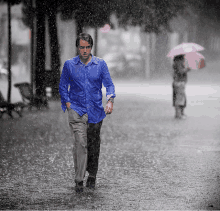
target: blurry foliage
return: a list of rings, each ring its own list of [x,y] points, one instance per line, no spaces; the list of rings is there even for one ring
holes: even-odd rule
[[[143,31],[148,32],[154,32],[159,33],[162,26],[169,30],[169,26],[168,23],[171,18],[177,15],[178,12],[184,9],[184,5],[183,1],[177,0],[121,0],[119,1],[115,0],[115,2],[112,6],[117,16],[119,21],[119,25],[125,28],[129,25],[136,26],[138,25],[141,26]]]
[[[186,7],[193,7],[194,10],[205,16],[217,21],[220,21],[220,0],[209,1],[211,0],[73,0],[48,0],[46,1],[42,1],[42,4],[45,3],[45,13],[49,15],[52,10],[56,13],[60,11],[63,20],[75,19],[77,24],[81,29],[85,26],[96,27],[101,27],[108,22],[110,25],[110,16],[113,12],[117,14],[119,25],[125,28],[129,25],[136,26],[138,25],[142,27],[143,31],[148,32],[160,32],[162,28],[170,31],[169,20],[174,17],[183,12]],[[30,0],[0,0],[0,3],[10,1],[12,5],[17,4],[22,2],[24,5],[23,9],[24,19],[24,23],[30,27],[32,16],[35,12],[32,8]]]
[[[29,0],[22,0],[23,5],[22,9],[23,15],[22,19],[24,24],[30,28],[31,28],[32,24],[32,19],[35,13],[35,11],[32,6],[31,3],[31,1]]]
[[[84,26],[96,27],[100,27],[104,25],[107,22],[109,22],[109,18],[111,13],[110,4],[111,4],[109,0],[89,0],[91,1],[85,0],[74,0],[76,1],[68,0],[64,0],[66,1],[62,1],[59,5],[59,10],[61,11],[63,20],[68,19],[74,18]]]
[[[119,25],[125,28],[125,30],[128,25],[137,26],[137,25],[141,26],[143,31],[148,32],[153,32],[158,33],[163,30],[171,31],[169,25],[169,21],[174,17],[180,14],[184,14],[185,9],[190,8],[194,11],[200,15],[211,18],[213,20],[220,21],[220,0],[216,0],[212,1],[208,0],[122,0],[118,1],[114,0],[112,2],[112,11],[115,11],[119,21]]]
[[[10,3],[10,5],[20,4],[22,1],[23,0],[0,0],[0,3]]]
[[[106,23],[110,23],[110,14],[115,13],[118,19],[120,26],[126,29],[127,26],[141,26],[144,32],[154,32],[158,33],[164,29],[170,31],[169,23],[170,19],[171,19],[179,14],[183,13],[184,9],[188,7],[193,7],[194,10],[203,13],[208,15],[206,16],[213,16],[213,11],[211,10],[219,11],[216,6],[216,4],[212,4],[207,0],[110,0],[74,0],[76,1],[68,0],[60,1],[58,6],[64,20],[71,19],[75,19],[77,24],[81,24],[81,27],[87,26],[94,27],[101,27]],[[206,9],[209,3],[210,9]]]
[[[110,0],[89,0],[91,1],[85,0],[74,0],[76,1],[68,0],[63,0],[65,1],[60,1],[58,5],[59,9],[60,12],[61,10],[61,16],[62,20],[75,19],[77,26],[77,31],[78,35],[82,30],[83,27],[87,26],[96,28],[97,27],[101,27],[105,25],[103,24],[110,23],[110,16],[112,12],[111,7],[112,9],[111,4],[112,4]]]
[[[59,9],[62,13],[62,17],[64,20],[69,19],[75,19],[78,24],[81,24],[81,26],[100,27],[106,23],[110,23],[110,15],[115,12],[118,18],[119,25],[125,28],[129,25],[135,26],[137,25],[142,26],[145,32],[159,32],[161,25],[168,29],[168,21],[184,8],[185,4],[179,0],[140,0],[101,0],[76,0],[74,1],[70,0],[66,0],[59,4]]]
[[[31,27],[32,23],[32,19],[34,15],[35,16],[38,11],[37,12],[37,8],[34,8],[32,4],[31,5],[31,0],[20,0],[23,4],[23,9],[22,7],[23,15],[23,22],[29,27]],[[47,15],[47,16],[51,16],[52,13],[55,13],[56,15],[58,6],[57,3],[59,1],[55,0],[46,0],[48,1],[42,0],[41,2],[42,6],[40,8],[41,12]]]
[[[220,1],[218,0],[204,0],[203,7],[203,12],[205,16],[210,18],[215,21],[218,21],[219,23],[220,19]]]
[[[56,0],[49,0],[41,2],[45,4],[45,14],[49,15],[52,10],[56,13],[60,11],[63,20],[75,19],[77,26],[77,33],[81,32],[83,27],[87,26],[96,28],[97,27],[101,27],[108,23],[110,24],[110,14],[115,13],[119,22],[119,26],[125,28],[130,25],[135,26],[141,26],[143,31],[148,32],[154,32],[158,33],[164,29],[170,31],[169,20],[181,13],[188,7],[193,8],[197,12],[216,21],[220,20],[220,1],[216,0],[212,1],[208,0],[73,0]],[[24,6],[23,8],[24,22],[27,26],[30,26],[32,17],[35,12],[31,6],[30,0],[9,0],[14,4],[23,2]],[[0,0],[0,2],[7,2],[7,0]]]

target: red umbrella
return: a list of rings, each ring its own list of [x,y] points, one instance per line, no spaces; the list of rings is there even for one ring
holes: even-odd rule
[[[183,43],[175,47],[168,53],[167,57],[171,57],[172,58],[177,55],[184,54],[191,52],[195,52],[204,50],[204,47],[201,46],[195,43]]]
[[[190,53],[186,53],[185,56],[186,62],[188,67],[190,67],[192,69],[200,69],[204,67],[205,67],[205,57],[200,53],[196,52],[192,52]]]

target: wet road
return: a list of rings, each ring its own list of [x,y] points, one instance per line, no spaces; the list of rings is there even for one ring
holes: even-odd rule
[[[67,116],[61,111],[59,102],[50,102],[50,111],[25,111],[23,119],[10,120],[6,115],[0,122],[0,151],[1,165],[0,196],[0,209],[54,209],[77,210],[188,210],[196,209],[205,210],[220,210],[220,127],[219,100],[220,90],[216,84],[208,85],[204,84],[199,86],[190,84],[187,87],[188,105],[186,111],[188,118],[182,121],[175,120],[171,99],[171,86],[167,83],[155,83],[154,84],[116,83],[117,100],[114,105],[114,113],[106,117],[103,124],[101,136],[102,140],[96,191],[85,190],[81,195],[74,193],[73,167],[71,137],[67,122]]]

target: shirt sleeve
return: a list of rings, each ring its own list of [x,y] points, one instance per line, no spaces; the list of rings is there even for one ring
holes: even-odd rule
[[[65,61],[64,66],[61,74],[59,86],[59,91],[61,98],[61,106],[63,111],[65,112],[66,108],[67,110],[66,103],[66,102],[70,102],[68,89],[69,85],[69,72],[68,63],[66,62]]]
[[[116,96],[115,91],[115,87],[112,81],[107,65],[105,61],[103,59],[102,64],[102,80],[103,84],[106,89],[106,100],[108,101],[110,97],[115,98]]]

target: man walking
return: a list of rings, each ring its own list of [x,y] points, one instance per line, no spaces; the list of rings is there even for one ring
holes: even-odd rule
[[[98,169],[98,162],[100,150],[100,132],[103,120],[106,116],[106,114],[111,114],[113,110],[113,104],[115,96],[115,88],[109,73],[108,68],[104,60],[94,56],[91,53],[93,42],[93,38],[88,34],[82,33],[77,37],[76,44],[79,55],[71,59],[67,60],[64,64],[60,79],[59,90],[61,97],[61,106],[63,111],[68,110],[68,118],[73,137],[73,153],[75,173],[76,192],[83,192],[83,180],[87,170],[89,174],[86,184],[86,187],[93,189],[95,188],[96,177]],[[104,111],[102,103],[102,83],[106,88],[107,103]]]

